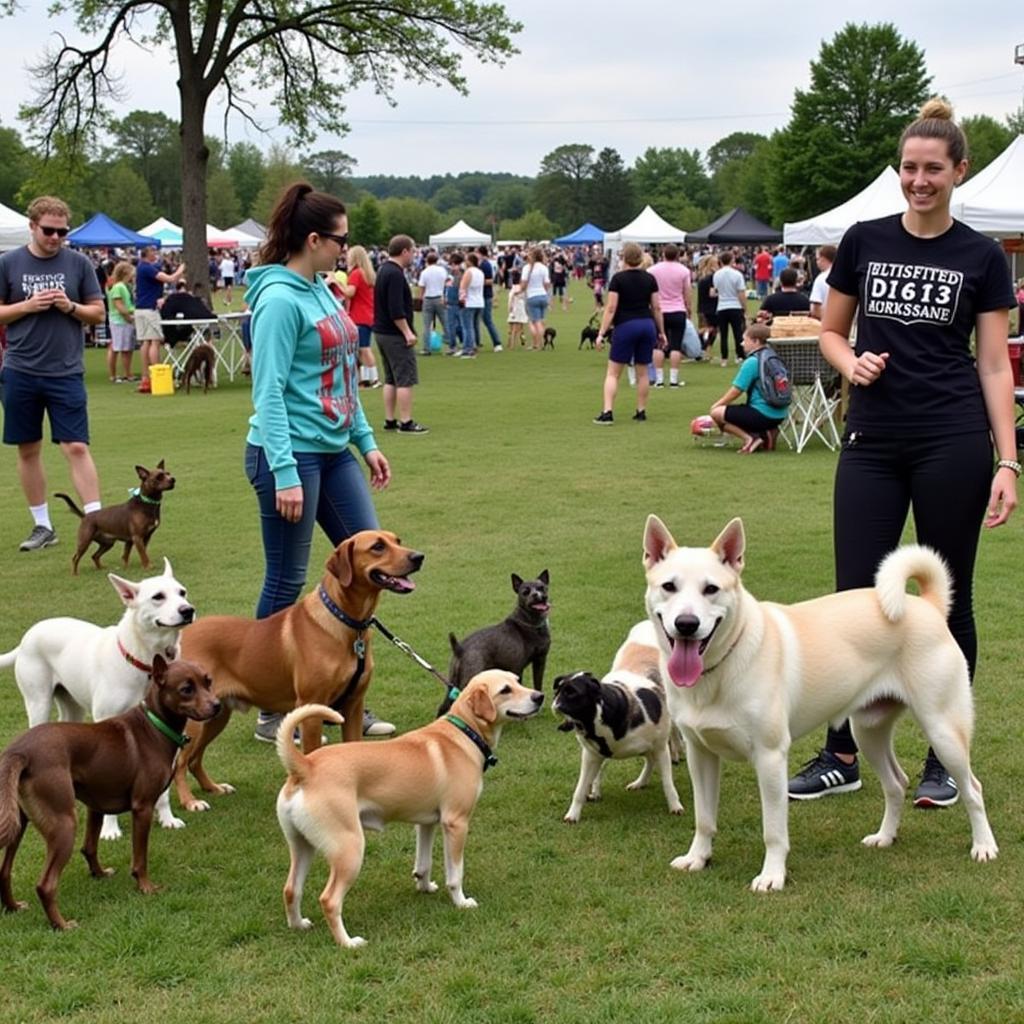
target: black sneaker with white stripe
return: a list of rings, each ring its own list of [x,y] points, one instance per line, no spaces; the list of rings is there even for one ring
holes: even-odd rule
[[[952,806],[957,802],[959,795],[957,784],[933,752],[929,749],[919,783],[914,796],[914,806],[923,809],[929,809]]]
[[[810,800],[830,795],[852,792],[860,789],[862,785],[857,761],[847,765],[828,750],[821,749],[816,756],[806,763],[796,775],[788,781],[788,793],[791,800]]]

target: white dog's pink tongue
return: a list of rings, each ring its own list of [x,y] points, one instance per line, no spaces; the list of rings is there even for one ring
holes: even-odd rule
[[[680,639],[675,642],[668,663],[668,671],[672,680],[677,686],[692,687],[698,680],[703,670],[703,660],[699,650],[700,641]]]

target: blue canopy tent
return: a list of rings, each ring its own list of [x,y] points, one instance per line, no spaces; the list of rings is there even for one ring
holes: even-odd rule
[[[105,246],[128,246],[139,247],[149,245],[158,247],[162,244],[160,238],[137,233],[119,224],[103,213],[97,213],[80,227],[69,233],[68,240],[71,245],[79,248]]]
[[[587,222],[572,233],[552,240],[557,245],[586,245],[604,242],[605,232],[591,223]]]

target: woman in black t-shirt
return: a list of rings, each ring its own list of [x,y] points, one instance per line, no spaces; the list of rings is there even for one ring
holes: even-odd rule
[[[697,270],[697,288],[698,324],[702,348],[706,350],[712,347],[717,337],[717,295],[713,286],[714,273],[720,268],[719,260],[713,253],[700,259]]]
[[[655,344],[667,345],[658,293],[658,281],[642,267],[644,253],[637,243],[626,243],[621,252],[625,269],[613,275],[610,283],[608,300],[596,340],[597,349],[601,350],[610,325],[615,324],[603,390],[603,410],[593,421],[600,425],[610,425],[613,421],[612,411],[623,366],[635,364],[637,379],[637,404],[633,420],[646,421],[646,402],[649,391],[648,365],[651,361]]]
[[[945,101],[931,100],[903,134],[900,146],[900,180],[909,208],[902,214],[854,225],[844,236],[828,280],[829,292],[820,341],[822,353],[852,385],[847,427],[836,473],[834,496],[834,537],[837,590],[872,586],[879,561],[899,544],[908,511],[912,510],[918,542],[937,550],[950,569],[954,591],[947,621],[973,676],[978,652],[971,591],[980,528],[1004,524],[1017,504],[1016,481],[1022,468],[1016,460],[1012,380],[1007,347],[1009,309],[1014,300],[1006,261],[997,244],[951,218],[949,199],[967,171],[966,140]],[[825,748],[790,783],[790,796],[803,799],[860,788],[855,744],[847,723],[829,732]],[[958,784],[930,749],[914,800],[917,807],[949,806],[958,800]],[[849,342],[854,315],[858,324],[855,349]],[[993,440],[999,457],[993,475]]]

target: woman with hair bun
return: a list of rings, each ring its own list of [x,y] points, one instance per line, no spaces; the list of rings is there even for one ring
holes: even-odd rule
[[[258,266],[248,272],[247,303],[251,308],[253,406],[244,465],[258,500],[266,569],[255,617],[264,618],[295,602],[305,585],[315,523],[319,524],[333,546],[358,531],[379,527],[369,488],[384,489],[391,479],[389,463],[381,453],[360,404],[358,389],[358,330],[320,275],[333,272],[348,243],[345,204],[303,182],[286,188],[271,215]],[[275,740],[277,721],[262,712],[256,738]],[[376,721],[363,729],[374,736],[395,731]],[[371,473],[369,485],[351,447],[358,449]]]
[[[1016,483],[1022,468],[1016,457],[1013,386],[1007,347],[1009,312],[1014,300],[1008,266],[999,245],[951,217],[951,194],[968,173],[967,142],[947,102],[931,99],[903,133],[899,147],[899,173],[907,208],[903,213],[854,225],[845,233],[829,276],[820,344],[823,355],[851,385],[849,412],[834,485],[834,545],[837,590],[871,586],[880,561],[899,544],[908,512],[912,511],[918,542],[937,550],[952,573],[953,595],[948,624],[967,661],[972,679],[978,655],[972,604],[972,579],[981,526],[993,528],[1005,523],[1017,504]],[[857,749],[847,722],[839,730],[829,730],[825,748],[789,782],[790,797],[808,799],[860,788]],[[958,799],[957,785],[930,749],[913,802],[923,808],[950,806]],[[856,345],[850,341],[854,315],[857,319]]]

